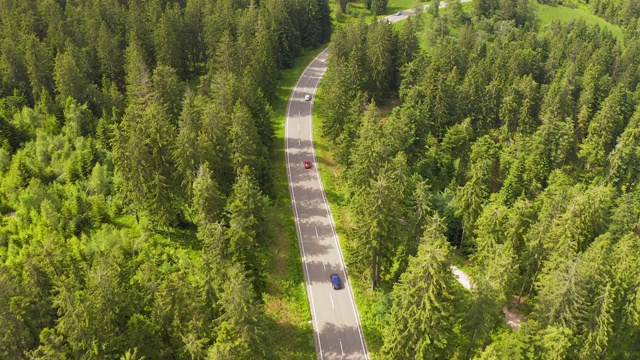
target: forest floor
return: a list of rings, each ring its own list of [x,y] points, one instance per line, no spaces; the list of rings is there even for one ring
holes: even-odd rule
[[[504,321],[511,329],[515,331],[519,330],[520,326],[522,322],[527,321],[524,315],[514,308],[510,308],[510,307],[506,305],[501,309],[504,314]],[[462,270],[456,266],[452,264],[451,268],[454,275],[457,281],[467,290],[472,292],[473,283],[470,277]]]

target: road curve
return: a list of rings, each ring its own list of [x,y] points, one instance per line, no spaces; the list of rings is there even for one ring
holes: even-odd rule
[[[318,359],[370,359],[347,271],[332,216],[319,173],[313,143],[312,125],[313,101],[320,81],[326,70],[328,49],[324,49],[307,67],[292,90],[287,107],[285,127],[285,157],[289,186],[304,274],[314,330],[314,340]],[[343,282],[344,288],[334,291],[328,276],[333,273],[338,273]],[[407,18],[413,11],[407,10],[397,15],[390,15],[385,18],[391,22],[396,22]],[[302,163],[306,160],[312,160],[312,169],[306,169]],[[306,95],[310,96],[312,100],[305,100]]]

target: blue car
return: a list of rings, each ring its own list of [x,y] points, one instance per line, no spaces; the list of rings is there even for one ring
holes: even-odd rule
[[[338,274],[334,273],[330,275],[330,277],[334,291],[342,288],[342,285],[341,280]]]

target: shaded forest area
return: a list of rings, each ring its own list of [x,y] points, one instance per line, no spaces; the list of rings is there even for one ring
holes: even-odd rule
[[[334,33],[319,109],[323,134],[335,148],[334,159],[339,163],[346,213],[344,223],[350,272],[381,296],[375,308],[378,329],[365,329],[365,333],[381,339],[372,349],[383,359],[640,359],[640,47],[639,9],[634,1],[592,1],[593,10],[623,27],[624,45],[604,29],[575,20],[538,27],[532,4],[525,0],[474,0],[471,16],[462,12],[459,0],[451,0],[444,9],[432,8],[427,51],[421,51],[415,29],[420,27],[421,19],[410,19],[397,31],[390,23],[353,23]],[[455,252],[467,258],[474,284],[470,294],[462,290],[450,271]],[[513,331],[502,324],[503,306],[515,307],[527,317],[519,331]],[[400,103],[390,114],[382,114],[376,105],[397,98]]]
[[[327,0],[259,1],[152,0],[132,1],[106,0],[1,0],[0,5],[0,201],[0,359],[64,359],[253,359],[274,357],[272,330],[265,319],[261,296],[265,288],[265,268],[274,231],[269,225],[273,190],[270,166],[274,137],[271,106],[280,69],[291,67],[301,51],[329,41],[332,25]]]

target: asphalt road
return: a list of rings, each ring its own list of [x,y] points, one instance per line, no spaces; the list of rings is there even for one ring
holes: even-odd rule
[[[369,359],[351,287],[348,278],[335,228],[318,171],[312,139],[312,118],[313,100],[318,84],[326,69],[326,48],[305,70],[292,92],[288,106],[285,127],[285,148],[290,190],[295,218],[314,330],[314,339],[319,359]],[[329,279],[330,273],[338,273],[345,287],[339,290],[334,290]],[[303,160],[312,160],[312,169],[304,169]],[[305,101],[305,95],[311,95],[312,101]]]
[[[314,340],[319,359],[370,359],[364,338],[359,316],[333,221],[319,173],[313,144],[312,125],[313,102],[318,85],[326,70],[326,60],[329,49],[325,49],[307,67],[296,84],[290,96],[287,110],[285,128],[285,155],[291,196],[311,313],[314,330]],[[329,279],[330,273],[338,273],[345,287],[339,290],[334,290]],[[392,23],[407,18],[413,11],[407,10],[398,15],[390,15],[385,18]],[[304,169],[303,160],[312,160],[312,169]],[[306,95],[312,96],[310,101],[305,100]]]

